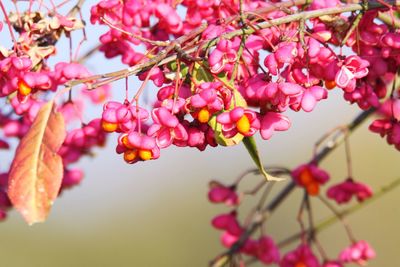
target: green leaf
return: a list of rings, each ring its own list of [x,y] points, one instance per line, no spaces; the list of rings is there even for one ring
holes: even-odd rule
[[[166,73],[165,76],[167,78],[171,80],[175,80],[176,78],[177,65],[176,61],[172,61],[174,62],[170,62],[167,66],[171,71]],[[179,79],[181,79],[187,77],[188,72],[189,68],[188,67],[185,63],[181,62],[179,68],[180,66],[180,72]]]
[[[211,82],[214,81],[214,78],[208,69],[208,63],[204,61],[201,64],[197,62],[196,61],[192,72],[192,76],[197,83],[207,82]]]
[[[253,137],[244,137],[243,142],[254,162],[258,168],[260,172],[267,180],[268,181],[281,181],[285,179],[273,176],[267,173],[262,163],[255,140]]]

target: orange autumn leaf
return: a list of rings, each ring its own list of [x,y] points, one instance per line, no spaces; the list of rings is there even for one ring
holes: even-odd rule
[[[63,166],[62,159],[57,152],[65,139],[66,133],[63,116],[54,110],[54,101],[50,101],[41,107],[30,129],[20,142],[10,169],[8,193],[10,199],[14,207],[21,213],[28,224],[45,221],[53,202],[58,195],[62,180],[63,174]]]

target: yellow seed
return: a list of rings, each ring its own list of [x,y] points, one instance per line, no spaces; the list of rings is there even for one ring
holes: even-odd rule
[[[210,112],[206,109],[208,108],[202,108],[198,113],[198,114],[197,118],[199,122],[203,123],[207,123],[209,121],[210,117]]]
[[[126,135],[121,139],[123,140],[121,140],[124,146],[129,149],[134,149],[134,147],[129,143],[128,136]]]
[[[140,150],[139,152],[139,156],[142,160],[147,161],[145,160],[150,160],[152,158],[152,154],[150,150]]]
[[[32,91],[32,88],[23,80],[19,80],[17,86],[18,84],[18,91],[21,95],[25,96],[29,95]]]
[[[236,122],[236,126],[237,130],[242,134],[245,134],[249,132],[250,128],[250,122],[247,116],[245,115],[244,115]]]
[[[118,124],[116,123],[110,123],[103,120],[102,120],[101,124],[104,131],[109,132],[113,132],[117,130],[118,126]]]
[[[128,150],[124,152],[124,160],[129,163],[135,160],[138,154],[138,151],[136,150]]]

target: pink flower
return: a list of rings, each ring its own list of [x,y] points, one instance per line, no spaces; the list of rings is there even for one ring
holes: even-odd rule
[[[382,115],[387,118],[393,118],[397,120],[398,121],[400,121],[400,98],[396,98],[398,99],[389,99],[382,103],[379,108],[378,111],[379,114]],[[399,93],[400,95],[400,90]]]
[[[159,148],[164,148],[170,146],[174,140],[183,141],[188,140],[188,135],[185,128],[179,121],[176,116],[173,115],[168,109],[164,107],[156,108],[152,111],[152,116],[154,124],[150,126],[147,132],[148,135],[156,138],[156,141]]]
[[[210,189],[208,193],[208,197],[211,203],[224,203],[229,206],[233,206],[239,204],[239,199],[235,190],[235,186],[229,186],[231,187],[226,186],[214,181],[213,180],[210,184]]]
[[[324,267],[344,267],[344,265],[339,261],[327,261],[321,266]]]
[[[182,147],[187,146],[191,147],[195,147],[202,151],[209,145],[213,147],[217,146],[214,135],[214,131],[212,129],[208,124],[204,123],[199,124],[197,121],[193,121],[190,123],[187,121],[183,121],[182,124],[185,128],[188,134],[188,138],[184,141],[180,140],[174,140],[174,145]]]
[[[42,90],[46,90],[51,88],[52,86],[52,82],[50,78],[48,73],[42,72],[26,72],[21,78],[29,87]]]
[[[90,99],[92,103],[97,104],[102,104],[106,99],[110,99],[111,97],[111,86],[109,85],[106,85],[96,88],[96,90],[83,90],[82,93]]]
[[[297,56],[298,55],[297,44],[296,42],[281,42],[283,43],[279,43],[279,47],[274,53],[275,58],[277,63],[281,66],[283,66],[283,64],[292,64]]]
[[[331,7],[340,6],[341,4],[342,3],[338,0],[327,1],[325,0],[314,0],[310,5],[310,7],[309,8],[313,10],[327,8]]]
[[[350,201],[353,196],[355,196],[359,202],[363,201],[368,198],[372,196],[373,193],[371,188],[368,185],[357,182],[350,178],[343,182],[333,186],[328,189],[327,194],[328,198],[335,200],[339,204],[346,203]]]
[[[278,263],[280,259],[280,255],[279,250],[274,241],[271,237],[267,236],[264,236],[260,237],[256,244],[256,251],[255,256],[263,263],[267,264]]]
[[[138,125],[147,120],[149,116],[147,110],[143,108],[129,105],[129,103],[121,103],[114,101],[109,101],[104,105],[101,123],[102,127],[105,132],[125,132],[134,131]]]
[[[139,161],[144,161],[151,160],[159,158],[160,154],[160,150],[156,143],[155,138],[133,131],[128,134],[121,134],[118,139],[118,145],[116,149],[119,154],[123,153],[124,159],[127,163],[133,164]]]
[[[289,129],[291,125],[290,120],[285,116],[280,113],[271,112],[267,112],[266,114],[260,116],[261,123],[260,128],[260,133],[263,139],[268,140],[272,137],[274,131],[285,131]]]
[[[251,110],[240,107],[236,107],[230,111],[222,113],[217,116],[217,122],[222,124],[222,132],[225,137],[230,138],[234,136],[239,133],[247,137],[255,134],[260,127],[260,123],[255,112]]]
[[[354,90],[356,86],[356,80],[365,77],[368,73],[369,62],[360,58],[359,56],[351,55],[345,59],[340,69],[336,74],[335,81],[338,87],[343,88],[346,92],[350,92]]]
[[[280,267],[319,267],[321,266],[317,258],[313,253],[311,249],[308,245],[303,244],[299,246],[294,250],[286,254],[283,258],[280,264]]]
[[[298,102],[298,97],[303,94],[304,88],[298,84],[286,82],[280,83],[270,83],[269,86],[265,87],[265,91],[264,93],[268,100],[269,99],[272,105],[277,108],[277,110],[281,112],[286,111],[288,107]]]
[[[345,263],[356,263],[360,265],[364,265],[368,262],[367,261],[375,257],[376,255],[375,251],[374,250],[366,241],[362,240],[361,240],[344,249],[340,254],[340,260],[344,262]]]
[[[227,248],[229,248],[233,245],[239,240],[239,236],[237,235],[230,234],[228,231],[224,231],[221,235],[220,239],[222,244],[223,245]]]
[[[264,61],[264,64],[272,75],[277,75],[279,72],[280,68],[281,68],[286,64],[293,64],[295,59],[298,54],[297,46],[295,42],[280,42],[277,49],[274,53],[267,55]]]
[[[158,27],[162,28],[173,34],[177,34],[181,31],[183,27],[183,23],[176,10],[172,8],[169,4],[162,3],[158,3],[156,6],[155,11],[155,15],[159,18],[159,22]]]
[[[221,84],[216,82],[214,83],[202,83],[197,90],[197,93],[190,97],[190,101],[188,107],[193,110],[193,117],[197,119],[200,123],[207,123],[213,114],[220,111],[224,108],[224,102],[225,100],[218,90]]]
[[[300,96],[299,97],[299,102],[291,106],[294,110],[299,110],[300,108],[307,112],[311,112],[315,107],[318,101],[322,100],[327,98],[327,90],[320,86],[313,86],[309,88],[305,88],[302,95]]]
[[[144,81],[149,73],[150,71],[150,74],[149,79],[153,81],[154,85],[158,87],[162,86],[165,80],[164,74],[161,70],[160,68],[156,67],[151,69],[148,71],[144,72],[139,75],[139,79],[142,81]]]
[[[383,137],[387,136],[386,137],[388,144],[393,145],[394,145],[397,150],[400,150],[400,122],[392,119],[376,119],[369,127],[370,131],[377,133],[378,133]]]
[[[238,221],[236,217],[236,213],[234,210],[233,212],[219,215],[213,218],[211,224],[212,222],[213,227],[217,229],[226,231],[230,234],[232,235],[239,236],[243,231],[243,230]]]
[[[90,74],[86,68],[82,65],[77,63],[72,63],[60,62],[55,65],[54,76],[54,78],[57,84],[64,84],[68,81],[73,79],[77,79],[84,78],[90,75]]]
[[[58,108],[58,111],[62,113],[63,116],[66,123],[68,124],[74,121],[77,121],[81,119],[83,114],[84,106],[84,102],[80,99],[78,99],[73,101],[64,103],[61,107]]]
[[[66,165],[77,161],[83,154],[88,154],[90,150],[93,146],[100,146],[104,145],[105,141],[105,134],[101,128],[101,119],[94,119],[87,124],[80,128],[69,131],[62,146],[59,151],[60,156],[63,158],[63,163]]]
[[[275,55],[273,54],[268,54],[264,60],[264,64],[269,71],[269,73],[273,75],[277,75],[280,68],[281,67],[276,60]]]
[[[232,44],[230,40],[222,39],[221,39],[214,50],[210,55],[208,60],[210,65],[210,71],[213,73],[219,73],[222,71],[230,71],[232,68],[237,59],[236,51],[232,48]]]
[[[351,103],[357,103],[360,108],[364,110],[369,109],[371,106],[376,108],[380,106],[379,98],[375,91],[375,88],[370,85],[369,83],[363,82],[362,82],[360,86],[356,87],[354,91],[350,92],[345,92],[344,95],[344,99],[350,102]]]
[[[325,171],[321,169],[314,163],[305,164],[301,165],[292,171],[292,176],[298,185],[304,187],[309,195],[318,195],[319,191],[320,185],[325,184],[329,179],[329,174]]]
[[[72,169],[70,170],[64,170],[64,174],[62,182],[62,190],[72,187],[78,184],[82,181],[84,173],[79,169]]]

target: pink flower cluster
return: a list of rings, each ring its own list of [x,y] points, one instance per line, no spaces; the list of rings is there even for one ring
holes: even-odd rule
[[[261,235],[258,239],[248,238],[243,244],[239,251],[239,253],[257,258],[261,262],[267,264],[278,263],[280,259],[280,253],[273,239],[266,235]],[[215,228],[223,231],[221,235],[221,242],[225,247],[229,248],[237,242],[244,231],[244,227],[239,223],[236,210],[232,212],[218,215],[212,219],[211,225]],[[233,206],[237,207],[240,203],[238,195],[236,191],[236,186],[226,186],[214,181],[210,183],[210,189],[208,195],[209,200],[213,203],[223,203],[228,206]]]
[[[0,97],[9,96],[11,105],[14,112],[4,116],[6,109],[1,111],[1,120],[0,125],[5,137],[10,138],[14,137],[20,139],[26,134],[44,102],[38,95],[45,94],[57,90],[59,85],[63,85],[68,81],[86,77],[90,75],[86,68],[77,63],[68,63],[60,62],[55,65],[53,70],[43,62],[35,62],[35,66],[30,56],[22,54],[17,56],[13,51],[9,51],[10,55],[6,57],[0,54]],[[90,154],[90,149],[95,146],[104,144],[105,140],[105,136],[100,127],[99,120],[97,119],[80,128],[72,130],[68,133],[67,137],[62,147],[59,152],[63,158],[64,164],[64,178],[62,184],[62,189],[70,187],[79,183],[83,177],[83,173],[77,169],[69,169],[69,164],[73,163],[79,160],[82,155]],[[76,118],[80,118],[80,113],[79,109],[84,108],[81,104],[78,108],[78,104],[82,101],[76,101],[76,105],[71,101],[66,101],[59,110],[64,116],[66,122],[72,126],[73,122]],[[96,99],[99,94],[95,92],[93,93],[86,93],[86,96]],[[3,180],[8,180],[8,173],[6,172],[1,175]],[[8,147],[8,143],[1,142],[3,148]],[[35,43],[31,43],[33,50]],[[5,213],[1,216],[5,217]],[[1,204],[1,207],[6,206]]]
[[[349,178],[343,182],[333,186],[328,189],[327,194],[328,198],[335,200],[339,204],[341,204],[349,202],[353,196],[356,197],[359,202],[363,201],[371,197],[373,193],[371,188],[367,185],[359,182],[355,182],[353,179]]]
[[[320,191],[320,186],[326,183],[330,178],[328,173],[322,169],[321,169],[314,163],[305,164],[301,165],[292,171],[292,176],[294,180],[299,186],[304,187],[309,195],[318,195]]]
[[[239,198],[235,190],[235,186],[226,186],[215,181],[210,182],[210,189],[208,193],[208,199],[213,203],[224,203],[229,206],[235,206],[239,204],[240,202]]]
[[[376,253],[375,252],[373,248],[372,248],[366,241],[362,240],[353,244],[341,252],[339,257],[340,259],[343,263],[355,263],[360,265],[363,266],[371,259],[375,258]]]
[[[384,98],[387,94],[386,84],[393,80],[399,63],[398,53],[400,52],[400,34],[396,31],[392,31],[389,26],[384,23],[379,23],[376,19],[379,13],[373,10],[366,12],[358,25],[358,29],[362,29],[358,37],[354,31],[348,41],[348,45],[352,46],[353,50],[357,52],[362,59],[368,62],[368,71],[362,70],[362,66],[367,66],[365,62],[353,64],[357,68],[363,73],[367,72],[368,74],[356,87],[354,91],[345,93],[345,99],[352,103],[356,102],[362,109],[367,109],[371,107],[379,108],[379,100]],[[358,75],[353,72],[353,74]]]
[[[11,94],[17,91],[18,95],[18,99],[22,102],[26,100],[30,95],[38,90],[45,90],[53,89],[53,85],[52,80],[47,70],[43,70],[38,72],[31,71],[32,67],[33,67],[31,59],[27,56],[21,56],[11,55],[7,57],[3,57],[0,53],[0,98]]]
[[[299,246],[294,250],[289,252],[285,255],[283,257],[281,262],[280,263],[280,267],[319,267],[321,266],[318,259],[314,254],[311,249],[307,244],[303,244]]]
[[[400,150],[400,99],[389,99],[382,105],[380,109],[380,114],[384,117],[376,120],[368,127],[372,132],[380,134],[381,137],[386,137],[387,143],[391,145],[394,145],[397,150]],[[397,94],[400,95],[400,92]]]
[[[261,263],[269,264],[278,263],[280,259],[280,254],[278,249],[274,241],[271,237],[265,235],[261,235],[258,239],[254,239],[250,238],[246,240],[240,250],[239,252],[249,256],[256,257]],[[213,227],[219,230],[222,230],[223,232],[221,236],[221,242],[225,247],[229,248],[235,244],[239,240],[240,236],[243,232],[243,229],[237,220],[236,216],[236,212],[230,212],[232,213],[217,215],[212,221]]]

